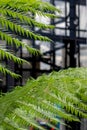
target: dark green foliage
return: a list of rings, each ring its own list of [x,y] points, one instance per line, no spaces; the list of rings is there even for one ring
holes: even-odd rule
[[[43,75],[37,78],[36,80],[32,79],[28,80],[28,81],[24,87],[16,87],[14,91],[8,93],[0,98],[0,127],[1,125],[4,130],[16,130],[14,129],[21,130],[27,130],[28,126],[32,126],[40,129],[44,129],[38,124],[37,125],[36,119],[44,121],[44,120],[49,122],[48,125],[53,125],[59,122],[62,123],[61,119],[64,119],[70,121],[80,121],[79,118],[87,118],[87,68],[79,68],[73,69],[69,68],[71,69],[61,71],[59,72],[52,72],[51,74],[47,75]],[[62,118],[60,119],[56,118],[57,116]]]

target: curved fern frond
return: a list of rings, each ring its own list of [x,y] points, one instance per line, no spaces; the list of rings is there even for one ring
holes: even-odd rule
[[[28,51],[32,54],[34,53],[35,54],[39,54],[41,53],[37,50],[28,46],[28,45],[15,38],[12,38],[10,35],[0,31],[0,37],[1,39],[6,41],[8,45],[13,45],[14,46],[15,44],[16,48],[21,47],[26,47]]]
[[[28,25],[32,27],[35,26],[43,29],[46,29],[47,28],[53,29],[54,26],[51,25],[48,25],[36,21],[30,17],[28,17],[28,15],[26,16],[27,15],[21,14],[20,12],[15,12],[9,9],[4,9],[4,10],[2,10],[0,9],[0,13],[2,13],[3,15],[8,16],[10,17],[10,19],[12,18],[16,20],[17,19],[18,20],[19,18],[20,22],[22,22],[22,24],[24,23],[24,24]],[[7,20],[7,22],[9,22],[9,26],[12,26],[13,23],[10,22],[10,20],[9,21]],[[49,14],[47,16],[50,16],[51,19],[51,14]],[[55,14],[54,17],[55,17]],[[3,21],[2,22],[3,23]],[[2,19],[1,19],[2,20]],[[6,21],[5,21],[6,22]],[[10,24],[11,24],[11,25]]]
[[[0,72],[6,74],[4,75],[8,74],[15,78],[19,78],[22,77],[18,74],[14,73],[8,69],[7,70],[5,66],[4,68],[1,64],[0,67]]]
[[[4,129],[8,126],[4,122],[7,118],[9,121],[10,125],[16,124],[19,130],[20,129],[24,128],[27,130],[28,126],[32,126],[36,128],[43,129],[38,122],[39,121],[45,121],[46,124],[53,127],[57,130],[56,123],[60,123],[64,125],[60,119],[64,119],[70,121],[76,121],[80,122],[80,117],[87,118],[87,96],[85,95],[87,92],[87,69],[85,68],[77,68],[75,69],[71,69],[65,70],[58,72],[54,72],[48,75],[43,75],[39,77],[35,80],[33,79],[29,80],[25,86],[23,87],[19,87],[15,88],[15,90],[9,93],[8,93],[4,96],[0,97],[0,124]],[[73,95],[73,99],[71,101],[71,99]],[[5,109],[3,111],[3,109],[5,105]],[[84,98],[84,94],[85,96],[85,101]],[[11,129],[10,127],[9,130]]]
[[[0,58],[2,59],[6,58],[10,60],[12,60],[16,63],[21,64],[24,62],[28,64],[30,63],[25,60],[15,56],[15,55],[10,52],[5,51],[7,50],[0,49]]]
[[[32,40],[30,39],[37,40],[46,41],[50,42],[51,41],[52,43],[52,40],[45,36],[41,36],[40,34],[37,34],[33,28],[34,27],[38,27],[40,29],[53,29],[54,26],[38,22],[35,18],[37,14],[42,15],[47,17],[52,18],[56,17],[54,10],[58,12],[59,12],[59,9],[55,9],[57,8],[49,4],[45,3],[40,0],[24,0],[26,1],[20,0],[1,0],[0,3],[0,38],[1,40],[5,40],[9,46],[12,46],[18,48],[23,47],[27,48],[28,51],[33,54],[36,55],[40,54],[39,50],[33,48],[26,44],[22,42],[22,39],[27,39]],[[17,59],[14,54],[14,57],[13,55],[9,56],[10,52],[9,54],[4,52],[3,51],[3,56],[4,54],[7,58],[14,59],[14,62],[16,62],[21,63],[21,61],[19,62],[20,58],[17,61]],[[1,51],[2,53],[2,49],[1,47]],[[22,61],[24,61],[23,59]]]
[[[9,3],[8,8],[9,9],[10,8],[12,10],[17,10],[18,12],[22,12],[24,14],[29,11],[30,12],[32,13],[30,14],[36,15],[37,14],[41,16],[52,18],[57,18],[60,16],[53,14],[55,13],[50,13],[50,11],[48,12],[44,12],[42,9],[41,11],[38,9],[34,9],[36,8],[29,7],[29,5],[25,5],[25,7],[23,3],[23,6],[15,5],[15,3],[13,7],[13,3],[11,6]],[[58,9],[59,10],[55,10],[59,13],[62,12]],[[7,7],[3,6],[1,6],[2,9],[3,7],[3,9]],[[47,25],[48,27],[49,27],[49,25]],[[51,26],[50,24],[50,28]],[[48,10],[49,10],[49,9],[48,8]],[[51,9],[51,11],[52,11],[52,10]]]
[[[46,11],[50,11],[48,12],[52,11],[50,12],[56,11],[60,13],[61,12],[60,9],[56,8],[51,4],[47,2],[43,2],[40,0],[36,0],[30,1],[32,0],[26,1],[21,1],[23,0],[18,1],[10,0],[9,1],[5,0],[7,1],[5,2],[1,1],[1,5],[3,5],[3,7],[7,7],[6,5],[8,4],[8,9],[10,6],[11,9],[15,9],[25,11],[29,11],[33,13],[35,13],[35,9],[37,12],[37,10],[43,13]],[[13,1],[14,3],[14,4],[13,6]]]
[[[27,29],[25,29],[19,25],[15,24],[14,23],[9,21],[10,21],[2,18],[0,19],[0,22],[2,26],[2,28],[10,29],[11,31],[14,31],[15,33],[18,33],[19,35],[21,34],[22,36],[26,36],[27,38],[31,38],[32,39],[42,40],[42,41],[51,41],[49,38],[41,36],[40,35],[35,34],[33,32]],[[2,37],[1,37],[2,38]],[[3,40],[3,39],[2,40]]]

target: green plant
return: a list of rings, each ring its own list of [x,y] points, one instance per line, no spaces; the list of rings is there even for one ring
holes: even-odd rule
[[[70,121],[80,121],[79,117],[82,118],[82,117],[87,118],[87,68],[70,68],[70,69],[57,72],[53,72],[48,75],[43,75],[39,77],[35,80],[36,79],[32,79],[28,80],[28,81],[24,87],[16,87],[14,91],[8,93],[4,96],[1,96],[0,101],[0,125],[3,130],[27,130],[29,126],[32,126],[39,129],[43,129],[36,121],[36,119],[43,120],[41,121],[47,120],[48,122],[47,124],[50,126],[55,127],[55,124],[59,122],[60,123],[62,123],[61,119],[58,119],[57,116],[61,117],[63,119]],[[54,128],[57,129],[59,128]]]
[[[0,38],[1,40],[5,40],[8,46],[12,46],[14,49],[14,47],[17,49],[21,47],[19,46],[25,47],[29,52],[30,53],[36,55],[40,54],[40,52],[34,48],[33,48],[26,44],[22,42],[23,37],[25,40],[26,38],[30,40],[31,39],[35,40],[50,41],[50,40],[48,37],[42,36],[38,34],[36,34],[34,30],[32,30],[33,27],[37,27],[41,29],[51,29],[54,27],[51,25],[47,25],[43,23],[38,22],[35,20],[35,16],[37,15],[46,17],[53,18],[57,16],[54,14],[54,10],[55,11],[59,12],[59,9],[56,8],[52,5],[46,2],[42,2],[41,0],[4,0],[0,0]],[[3,49],[3,46],[0,46],[0,58],[1,60],[5,58],[12,60],[17,63],[21,64],[26,61],[17,57],[17,56],[8,49]],[[4,68],[3,65],[0,65],[0,72],[7,73],[14,77],[18,77],[20,76],[16,74],[7,69],[6,70],[6,65]]]

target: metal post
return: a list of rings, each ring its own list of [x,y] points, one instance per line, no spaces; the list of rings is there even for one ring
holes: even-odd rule
[[[76,22],[75,24],[76,20],[76,0],[70,0],[70,7],[69,5],[70,9],[70,53],[69,51],[70,55],[70,67],[76,67],[76,56],[75,58],[76,50],[76,40],[75,42],[76,34]]]

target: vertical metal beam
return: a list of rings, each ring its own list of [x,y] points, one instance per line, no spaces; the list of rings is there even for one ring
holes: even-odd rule
[[[76,0],[70,0],[70,7],[69,5],[70,11],[70,37],[74,39],[76,36],[76,28],[75,24],[76,16]]]
[[[76,50],[76,40],[75,42],[76,34],[76,24],[75,26],[76,18],[76,0],[70,0],[70,7],[69,5],[70,9],[70,39],[72,39],[70,42],[70,53],[69,51],[70,55],[70,65],[68,66],[72,67],[76,67],[76,56],[75,58]]]
[[[53,53],[51,55],[51,59],[52,65],[53,63],[52,69],[55,70],[55,65],[56,59],[55,61],[56,56],[55,51],[55,43],[53,44],[52,42],[51,49],[52,51],[53,49]],[[55,6],[55,0],[50,0],[50,3]],[[51,19],[51,24],[54,25],[54,19]],[[51,32],[51,34],[55,34],[55,30],[53,29]]]
[[[76,28],[78,25],[78,23],[76,23],[77,18],[76,13],[76,0],[70,0],[69,3],[70,1],[69,5],[70,3],[69,7],[70,13],[69,15],[70,19],[70,28],[69,26],[70,30],[70,44],[69,53],[70,59],[69,66],[72,67],[76,67],[76,60],[77,46],[77,41],[75,40],[76,38]],[[70,122],[69,121],[69,126],[70,124],[71,128],[65,128],[68,130],[72,129],[73,130],[80,130],[80,123],[76,122],[72,122],[74,121]]]

